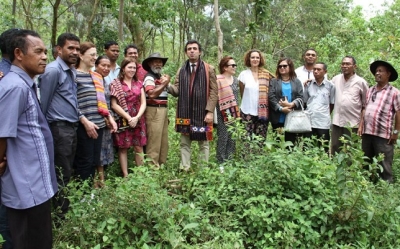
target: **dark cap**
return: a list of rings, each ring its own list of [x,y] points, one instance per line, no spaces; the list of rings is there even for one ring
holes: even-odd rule
[[[374,61],[370,66],[370,70],[373,75],[375,75],[377,67],[379,66],[383,66],[387,68],[391,73],[390,75],[389,82],[393,82],[393,81],[397,80],[398,76],[398,74],[394,67],[389,63],[385,61],[377,60],[378,61]]]
[[[161,59],[163,64],[163,66],[164,66],[168,59],[169,58],[166,58],[162,57],[160,53],[158,52],[152,54],[151,55],[144,60],[143,59],[142,66],[146,71],[151,71],[151,69],[149,65],[148,64],[151,60],[156,59]]]

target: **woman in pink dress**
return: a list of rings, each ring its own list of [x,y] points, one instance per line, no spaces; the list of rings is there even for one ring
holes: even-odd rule
[[[137,80],[136,71],[136,64],[134,60],[130,59],[124,59],[121,64],[121,68],[118,77],[110,85],[111,106],[114,112],[119,115],[120,119],[119,124],[126,122],[127,126],[125,127],[119,126],[119,131],[114,134],[114,143],[118,148],[118,155],[121,168],[124,177],[128,176],[128,149],[133,146],[135,154],[135,161],[137,166],[142,165],[143,163],[143,146],[147,143],[144,113],[146,108],[146,98],[142,82]]]

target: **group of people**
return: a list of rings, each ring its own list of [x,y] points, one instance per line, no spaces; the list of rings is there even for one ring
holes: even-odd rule
[[[296,134],[283,130],[285,140],[295,143],[298,137],[316,135],[322,143],[331,143],[331,154],[341,151],[341,135],[355,132],[362,136],[362,147],[369,160],[380,153],[384,154],[382,178],[392,183],[393,146],[397,139],[400,128],[400,92],[388,83],[397,80],[398,74],[390,63],[376,60],[370,67],[377,84],[368,89],[368,83],[355,73],[356,61],[353,56],[344,56],[341,65],[342,73],[328,80],[326,63],[317,62],[317,52],[309,48],[303,55],[304,65],[296,69],[291,58],[279,58],[275,74],[265,69],[265,60],[260,50],[250,49],[244,56],[245,70],[235,77],[237,65],[233,57],[225,55],[218,64],[218,75],[213,67],[201,59],[202,47],[196,40],[188,40],[184,49],[187,59],[177,72],[174,83],[170,83],[171,76],[161,73],[168,59],[159,53],[151,53],[142,64],[138,63],[138,47],[129,44],[124,50],[124,60],[118,65],[120,47],[116,41],[107,42],[104,46],[104,55],[99,56],[95,45],[90,42],[82,42],[75,34],[63,33],[57,38],[57,47],[53,51],[54,61],[47,64],[47,50],[39,35],[32,30],[10,29],[0,35],[2,58],[0,65],[0,111],[3,122],[0,128],[0,167],[1,185],[0,232],[7,241],[4,248],[12,241],[14,248],[52,248],[52,233],[51,204],[59,210],[58,216],[62,220],[70,205],[64,190],[74,173],[79,180],[93,179],[97,167],[98,175],[97,187],[102,186],[104,179],[104,166],[114,162],[114,145],[118,148],[118,158],[124,178],[128,175],[128,149],[134,147],[136,165],[143,165],[145,156],[153,167],[157,168],[166,163],[168,152],[168,94],[178,98],[174,128],[180,135],[181,169],[188,172],[191,167],[191,141],[199,141],[199,164],[207,164],[209,159],[209,141],[213,139],[214,122],[217,128],[217,157],[221,172],[235,151],[235,142],[228,126],[238,118],[242,121],[248,136],[256,135],[266,140],[269,122],[275,131],[282,132],[287,114],[296,109],[307,108],[311,113],[312,132],[308,134]]]

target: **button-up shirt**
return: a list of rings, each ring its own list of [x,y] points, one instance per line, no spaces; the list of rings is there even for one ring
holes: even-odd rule
[[[110,72],[108,76],[104,78],[105,84],[109,86],[110,84],[114,79],[118,77],[120,71],[120,67],[117,63],[116,66],[114,70],[110,69]]]
[[[362,133],[381,137],[387,139],[391,137],[393,125],[395,114],[400,108],[400,91],[394,87],[388,84],[384,87],[378,91],[376,85],[370,88],[367,93],[367,101],[365,106],[364,125],[364,132]]]
[[[332,123],[337,126],[342,127],[348,127],[357,128],[359,124],[362,108],[366,101],[366,94],[368,89],[368,85],[366,81],[362,78],[355,74],[348,79],[346,82],[342,73],[332,78],[332,82],[335,86],[335,107],[333,113],[333,118]]]
[[[335,104],[335,87],[331,81],[325,80],[322,81],[321,85],[318,85],[316,81],[312,80],[305,88],[304,94],[304,100],[307,104],[307,108],[311,113],[311,123],[313,128],[324,129],[330,129],[331,122],[330,109],[330,104]]]
[[[56,60],[47,65],[45,73],[40,76],[39,82],[41,101],[41,108],[49,123],[57,121],[65,121],[74,123],[79,121],[79,116],[76,85],[75,81],[76,77],[76,70],[70,67],[58,56]]]
[[[42,204],[51,198],[57,190],[57,183],[54,165],[54,153],[52,136],[47,122],[40,108],[34,89],[34,83],[27,73],[18,67],[12,66],[10,71],[0,83],[0,118],[2,121],[0,128],[0,138],[7,138],[7,149],[6,153],[7,161],[7,167],[5,172],[1,179],[2,187],[2,202],[5,206],[16,209],[25,209]]]

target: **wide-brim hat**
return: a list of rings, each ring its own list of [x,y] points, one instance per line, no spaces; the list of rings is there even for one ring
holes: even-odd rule
[[[397,80],[398,76],[398,74],[394,67],[389,63],[385,61],[378,60],[371,63],[370,68],[371,73],[374,75],[375,75],[377,67],[383,65],[381,66],[385,66],[391,73],[389,80],[389,82],[393,82],[393,81]]]
[[[151,55],[144,60],[143,59],[142,66],[146,71],[151,71],[151,69],[149,65],[148,64],[151,60],[156,59],[161,59],[163,63],[163,67],[164,66],[168,59],[169,58],[162,57],[160,53],[157,52],[152,54]]]

